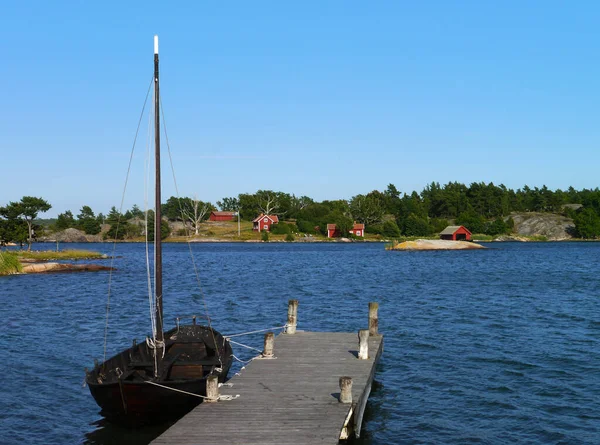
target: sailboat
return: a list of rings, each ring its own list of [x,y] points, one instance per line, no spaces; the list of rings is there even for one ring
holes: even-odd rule
[[[216,376],[219,382],[224,382],[231,366],[233,353],[229,341],[209,325],[197,324],[195,316],[190,325],[180,325],[168,331],[163,332],[162,246],[160,237],[161,209],[159,65],[158,48],[158,36],[154,36],[154,102],[155,158],[155,200],[154,223],[155,232],[154,251],[154,285],[155,317],[152,337],[139,344],[134,341],[132,346],[101,363],[97,363],[92,370],[86,372],[86,382],[93,397],[101,409],[101,414],[109,420],[121,423],[145,423],[179,416],[201,402],[206,395],[206,383],[209,376]]]

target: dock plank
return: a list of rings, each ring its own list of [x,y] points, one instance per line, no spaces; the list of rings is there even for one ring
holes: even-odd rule
[[[355,418],[362,419],[362,412],[356,412],[363,409],[369,393],[376,366],[383,349],[383,336],[377,336],[369,338],[369,360],[357,359],[358,339],[357,333],[325,333],[297,331],[294,335],[280,334],[275,340],[275,359],[255,359],[229,381],[234,387],[220,387],[222,395],[241,395],[234,400],[211,403],[202,403],[153,441],[153,445],[179,444],[184,445],[272,445],[333,445],[337,443],[351,406],[355,409]],[[339,403],[339,379],[343,376],[351,376],[353,380],[353,405]]]

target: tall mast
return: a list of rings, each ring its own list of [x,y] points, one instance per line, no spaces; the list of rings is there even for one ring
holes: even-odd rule
[[[162,254],[161,231],[161,177],[160,154],[160,108],[159,85],[159,67],[158,44],[158,36],[154,35],[154,72],[155,138],[155,206],[154,239],[155,275],[156,311],[156,340],[155,351],[159,366],[162,360],[164,345],[162,291]],[[155,376],[158,376],[159,369],[155,369]]]

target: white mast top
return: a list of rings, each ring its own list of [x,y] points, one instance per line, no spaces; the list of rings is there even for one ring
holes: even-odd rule
[[[154,38],[154,54],[158,54],[158,35],[155,35]]]

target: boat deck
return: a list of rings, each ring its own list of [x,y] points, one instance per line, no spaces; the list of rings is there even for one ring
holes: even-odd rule
[[[383,336],[369,336],[369,359],[363,360],[358,359],[358,333],[329,333],[297,331],[294,335],[282,334],[275,338],[274,359],[256,359],[229,381],[233,386],[219,388],[222,395],[239,395],[237,399],[208,403],[202,403],[185,416],[154,441],[153,445],[175,444],[214,445],[283,445],[287,444],[326,445],[338,444],[346,423],[359,434],[364,409],[375,373],[375,368],[383,349]],[[339,379],[342,375],[352,377],[352,403],[346,404],[339,401],[340,392]]]

